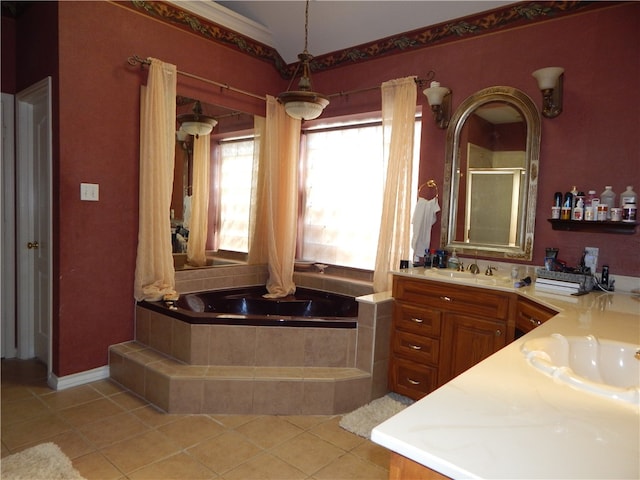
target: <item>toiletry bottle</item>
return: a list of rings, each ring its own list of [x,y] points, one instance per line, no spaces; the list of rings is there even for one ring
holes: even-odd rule
[[[605,186],[605,189],[600,196],[601,203],[608,205],[607,214],[607,220],[610,220],[611,216],[611,209],[615,207],[615,199],[616,195],[613,191],[611,186]]]
[[[562,205],[563,200],[563,196],[561,192],[556,192],[554,195],[554,200],[553,207],[561,207]]]
[[[583,199],[579,197],[573,210],[572,216],[572,220],[578,221],[582,221],[583,219],[584,207]]]
[[[600,199],[596,195],[596,190],[589,190],[588,195],[585,202],[585,212],[584,219],[588,221],[595,221],[597,218],[597,209],[599,202],[600,204]]]
[[[620,205],[623,209],[625,204],[636,204],[637,202],[637,198],[636,194],[633,190],[633,186],[627,186],[625,192],[623,192],[620,196]]]
[[[561,210],[561,220],[570,220],[571,218],[573,207],[573,196],[571,192],[567,192],[564,197],[564,201]]]
[[[456,250],[454,249],[452,254],[448,260],[447,264],[447,268],[457,270],[459,265],[459,260],[456,253]]]

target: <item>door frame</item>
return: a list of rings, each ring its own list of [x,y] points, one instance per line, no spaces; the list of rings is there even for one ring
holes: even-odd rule
[[[48,285],[44,300],[47,304],[49,337],[47,352],[47,375],[51,377],[52,367],[52,280],[53,276],[52,245],[52,84],[52,78],[49,76],[16,94],[16,182],[17,196],[16,215],[17,239],[15,252],[17,261],[17,326],[18,340],[17,357],[23,359],[33,358],[35,354],[35,344],[34,297],[32,289],[34,284],[34,259],[26,247],[27,243],[33,241],[34,229],[31,213],[35,207],[33,194],[34,184],[34,170],[33,147],[36,140],[33,119],[33,106],[39,103],[46,104],[48,121],[48,171],[45,180],[49,184],[47,189],[49,197],[45,203],[49,207],[48,218],[47,238],[38,240],[47,251],[48,267]]]
[[[16,284],[15,207],[15,107],[15,96],[7,93],[2,93],[1,107],[2,123],[2,176],[0,200],[0,210],[2,214],[2,221],[0,225],[2,252],[0,258],[0,309],[2,317],[0,334],[2,338],[1,353],[2,358],[15,358],[17,353],[16,342]]]

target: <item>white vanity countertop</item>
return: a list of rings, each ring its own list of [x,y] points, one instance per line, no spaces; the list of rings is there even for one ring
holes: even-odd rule
[[[515,289],[506,283],[493,286],[475,284],[480,287],[515,292],[561,312],[528,334],[512,343],[372,430],[373,441],[395,452],[451,478],[602,479],[640,479],[640,406],[581,391],[557,382],[529,365],[520,349],[524,341],[557,333],[567,336],[588,335],[640,345],[640,297],[627,294],[595,293],[574,297],[537,292],[534,286]],[[417,268],[393,272],[397,275],[451,282],[460,285],[474,285],[473,280],[442,279],[442,274]]]

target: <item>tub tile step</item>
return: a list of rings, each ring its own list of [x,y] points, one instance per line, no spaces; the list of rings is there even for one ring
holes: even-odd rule
[[[335,414],[348,412],[371,401],[371,374],[356,368],[331,367],[214,366],[200,366],[186,364],[137,342],[133,341],[111,346],[109,363],[112,379],[165,411],[172,413],[280,414]]]

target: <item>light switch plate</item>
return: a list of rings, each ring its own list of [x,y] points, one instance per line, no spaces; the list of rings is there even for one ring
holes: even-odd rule
[[[99,184],[81,183],[80,186],[80,199],[84,201],[99,201]]]

